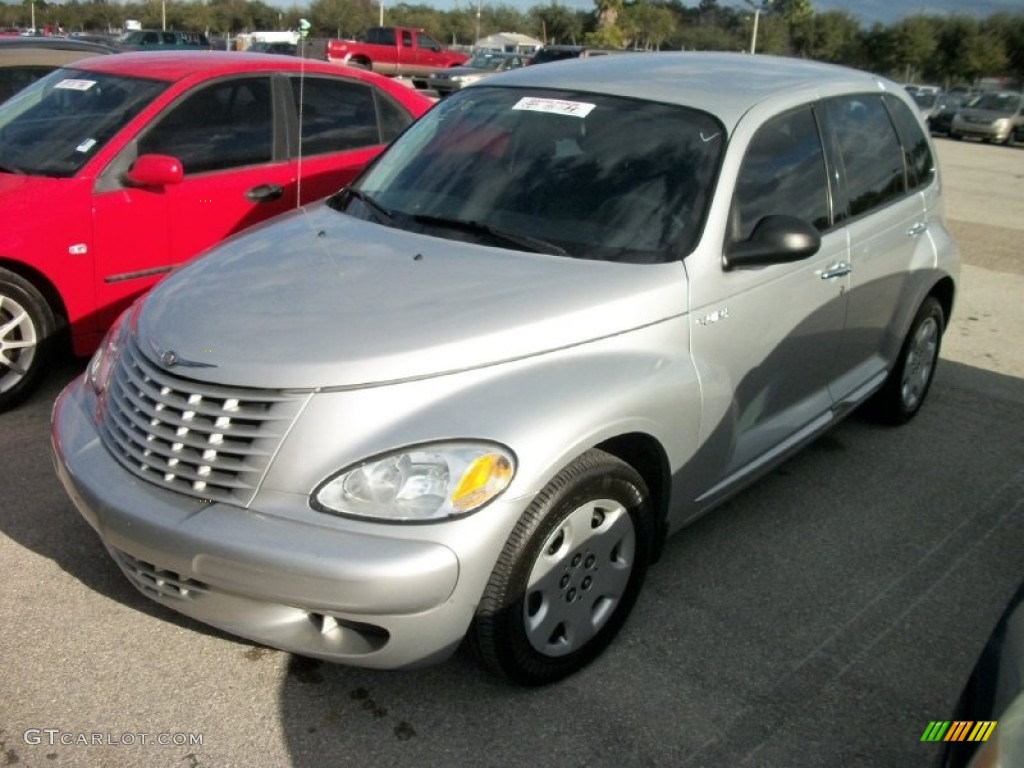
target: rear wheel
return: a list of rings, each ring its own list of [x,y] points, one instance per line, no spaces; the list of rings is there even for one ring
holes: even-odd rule
[[[56,327],[54,314],[44,298],[32,284],[13,272],[0,268],[0,411],[10,408],[27,396],[38,383],[52,345]]]
[[[488,667],[522,685],[539,685],[557,680],[585,666],[607,646],[626,620],[644,580],[651,553],[654,529],[645,481],[630,466],[600,450],[587,451],[555,477],[526,510],[508,540],[489,581],[468,638],[471,646]]]
[[[870,404],[872,412],[884,422],[892,424],[902,424],[914,417],[921,407],[930,387],[938,360],[942,336],[945,326],[944,312],[936,298],[930,296],[921,304],[902,347],[895,366],[881,390],[874,395]]]

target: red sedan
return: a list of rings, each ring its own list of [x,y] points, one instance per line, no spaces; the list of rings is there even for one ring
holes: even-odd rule
[[[90,354],[117,313],[174,267],[221,240],[263,220],[325,196],[347,184],[382,148],[434,102],[412,90],[373,73],[298,58],[221,52],[150,52],[96,57],[49,74],[0,107],[0,411],[12,406],[36,385],[49,352],[66,326],[75,354]]]

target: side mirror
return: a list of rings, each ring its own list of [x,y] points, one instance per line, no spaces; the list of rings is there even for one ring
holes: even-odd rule
[[[133,186],[144,187],[160,187],[180,183],[183,179],[183,169],[180,160],[172,156],[159,154],[146,154],[138,157],[126,175],[127,182]]]
[[[724,266],[726,270],[747,267],[754,267],[793,262],[810,257],[820,249],[821,239],[817,230],[807,222],[799,218],[785,215],[773,215],[765,217],[758,222],[748,240],[731,244],[726,248],[724,256]]]

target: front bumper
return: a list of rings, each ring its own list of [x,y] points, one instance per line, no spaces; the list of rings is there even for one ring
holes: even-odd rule
[[[991,124],[981,123],[972,123],[955,120],[952,124],[952,131],[965,137],[994,141],[999,143],[1005,142],[1011,133],[1011,129],[1000,130]]]
[[[173,610],[236,635],[304,655],[369,667],[394,668],[439,660],[450,654],[462,639],[472,619],[483,584],[479,578],[460,580],[460,560],[454,551],[441,543],[360,533],[283,518],[222,503],[208,503],[156,487],[127,472],[107,453],[89,414],[92,401],[80,377],[61,394],[53,408],[52,439],[58,476],[80,512],[97,532],[120,568],[141,593]]]

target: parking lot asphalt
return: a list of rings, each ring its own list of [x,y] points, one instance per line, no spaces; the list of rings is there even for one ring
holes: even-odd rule
[[[523,690],[490,678],[462,654],[437,667],[380,673],[320,663],[225,636],[153,605],[131,588],[69,502],[54,476],[48,441],[49,408],[61,385],[81,371],[84,362],[66,361],[49,387],[18,410],[0,416],[0,566],[4,587],[0,592],[0,765],[39,766],[769,766],[931,766],[939,747],[919,740],[930,720],[946,719],[982,645],[1024,571],[1024,263],[1019,246],[1024,228],[1024,149],[939,140],[949,222],[965,256],[962,288],[928,404],[909,426],[888,430],[854,416],[752,488],[670,540],[622,634],[602,658],[578,675],[546,689]]]

